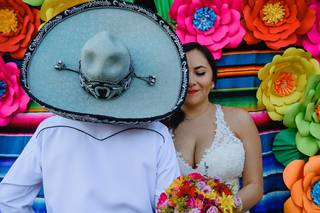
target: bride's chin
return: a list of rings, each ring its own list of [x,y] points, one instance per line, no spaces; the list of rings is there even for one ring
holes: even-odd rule
[[[203,105],[207,105],[208,102],[210,102],[209,99],[205,99],[201,97],[197,96],[199,97],[187,97],[182,107],[183,110],[183,108],[192,109],[196,109]]]

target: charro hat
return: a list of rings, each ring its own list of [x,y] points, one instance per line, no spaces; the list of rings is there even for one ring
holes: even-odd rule
[[[70,118],[85,121],[110,123],[115,122],[143,122],[161,119],[168,116],[181,106],[185,97],[188,79],[186,58],[178,38],[166,23],[157,15],[139,6],[119,1],[109,1],[105,0],[86,3],[71,8],[58,15],[43,26],[36,37],[30,44],[22,65],[22,80],[26,91],[35,101],[57,114]]]

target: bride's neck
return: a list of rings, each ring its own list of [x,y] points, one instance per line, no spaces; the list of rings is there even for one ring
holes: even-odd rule
[[[185,119],[188,120],[192,120],[206,113],[208,110],[213,104],[210,102],[209,101],[196,105],[183,105],[182,109],[185,114]]]

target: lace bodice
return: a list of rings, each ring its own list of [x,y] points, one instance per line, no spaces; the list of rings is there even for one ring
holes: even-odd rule
[[[229,128],[227,124],[224,119],[224,114],[220,105],[216,105],[216,126],[215,135],[212,142],[211,146],[207,149],[205,151],[200,161],[196,166],[196,168],[192,168],[184,159],[181,153],[177,151],[177,156],[181,173],[182,175],[186,175],[191,172],[197,172],[211,176],[217,176],[232,186],[234,193],[237,193],[239,189],[239,177],[241,177],[244,165],[245,153],[244,149],[243,144],[234,134]]]

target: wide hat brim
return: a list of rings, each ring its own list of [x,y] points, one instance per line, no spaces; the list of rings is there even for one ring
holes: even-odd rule
[[[185,98],[188,79],[186,58],[178,38],[166,23],[157,15],[139,6],[118,1],[97,1],[79,5],[69,9],[58,15],[43,26],[34,40],[30,44],[22,65],[22,81],[29,96],[37,102],[55,113],[69,118],[86,121],[111,123],[116,122],[143,122],[161,119],[168,116],[180,107]],[[137,79],[133,80],[129,89],[120,96],[110,100],[97,99],[88,93],[80,86],[79,77],[76,73],[55,70],[54,66],[59,60],[63,60],[68,66],[77,69],[79,65],[81,49],[86,41],[97,33],[106,30],[123,42],[129,50],[134,70],[138,76],[147,76],[152,75],[156,76],[156,85],[150,86],[146,83]]]

